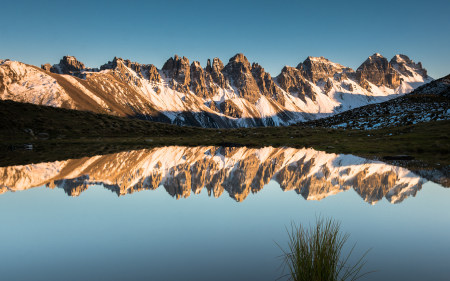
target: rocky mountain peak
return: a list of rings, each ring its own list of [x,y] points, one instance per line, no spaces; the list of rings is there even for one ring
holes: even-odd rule
[[[357,68],[356,75],[357,79],[361,85],[365,84],[366,80],[378,86],[386,86],[390,88],[395,88],[399,86],[401,82],[398,74],[389,62],[388,60],[378,53],[376,53],[368,58],[361,66]]]
[[[100,67],[100,70],[111,70],[110,74],[114,76],[117,79],[127,84],[135,85],[140,87],[142,84],[139,78],[144,78],[143,74],[142,76],[140,65],[137,63],[133,63],[129,60],[125,60],[121,58],[114,57],[112,61],[109,61],[105,64]],[[138,77],[131,75],[130,71],[134,71]]]
[[[205,98],[209,96],[209,94],[207,86],[206,87],[205,73],[203,69],[198,61],[193,61],[190,67],[190,86],[193,92],[197,94],[199,96],[203,98]]]
[[[251,71],[252,67],[247,59],[243,54],[239,53],[232,57],[224,68],[223,71],[226,76],[229,77],[233,85],[238,89],[240,96],[248,100],[253,103],[259,99],[259,88],[255,80],[252,75]]]
[[[391,59],[390,64],[395,63],[399,64],[400,63],[411,64],[415,63],[407,56],[402,54],[397,54]]]
[[[370,60],[375,60],[373,61],[380,60],[387,60],[386,58],[379,53],[375,53],[367,58]]]
[[[159,82],[160,82],[161,78],[161,77],[157,68],[157,67],[152,64],[151,64],[149,65],[148,66],[148,78],[150,81]]]
[[[179,83],[184,85],[188,85],[190,81],[190,64],[189,60],[185,57],[183,56],[182,58],[177,55],[176,54],[173,58],[169,58],[164,65],[162,69],[162,70],[166,72],[166,75],[174,80]]]
[[[201,68],[201,65],[199,61],[193,61],[191,64],[191,69],[193,67],[197,68]]]
[[[332,77],[337,73],[344,72],[353,72],[352,69],[333,62],[323,57],[313,57],[309,56],[306,60],[299,64],[297,67],[302,73],[305,78],[315,83],[320,80],[325,80],[328,78]]]
[[[108,62],[100,66],[100,70],[113,69],[117,67],[117,62],[118,58],[116,57],[114,57],[112,61],[108,61]]]
[[[322,56],[318,57],[308,56],[303,63],[305,64],[307,63],[311,64],[318,63],[333,63],[330,60]]]
[[[81,62],[77,60],[74,56],[67,56],[69,55],[65,56],[60,60],[59,64],[53,64],[55,65],[51,66],[48,64],[41,65],[41,68],[47,71],[49,71],[53,73],[62,74],[67,74],[76,76],[80,76],[81,71],[86,69],[85,65]]]
[[[86,68],[84,64],[76,59],[74,56],[64,56],[60,61],[60,65],[70,71],[78,71],[82,70]]]
[[[222,62],[218,57],[214,58],[212,63],[211,65],[211,61],[209,58],[207,61],[206,71],[211,72],[220,72],[223,70],[224,66]]]
[[[423,77],[424,77],[424,79],[428,78],[427,71],[422,66],[421,62],[416,63],[407,56],[402,54],[397,54],[391,59],[390,64],[399,72],[403,75],[406,76],[412,77],[414,76],[414,72]]]
[[[224,66],[222,62],[219,58],[214,58],[212,64],[210,59],[207,60],[207,65],[205,69],[208,74],[209,72],[212,81],[210,81],[214,83],[218,86],[222,88],[226,88],[227,85],[226,80],[222,72]]]
[[[230,57],[229,63],[241,63],[245,66],[249,68],[250,68],[250,64],[248,60],[243,53],[239,53],[237,54],[231,58]]]
[[[105,64],[100,67],[100,70],[104,70],[111,69],[121,73],[124,75],[123,79],[128,75],[124,74],[127,72],[126,67],[134,71],[138,77],[147,79],[154,82],[159,82],[161,79],[158,69],[152,64],[142,64],[135,62],[130,61],[129,59],[125,59],[114,57],[112,61],[109,61]]]

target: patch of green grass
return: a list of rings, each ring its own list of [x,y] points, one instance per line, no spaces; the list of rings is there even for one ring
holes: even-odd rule
[[[348,240],[350,234],[342,233],[340,223],[332,219],[316,218],[316,224],[308,228],[292,223],[291,228],[287,230],[288,236],[288,246],[287,250],[283,250],[283,263],[289,272],[287,276],[289,280],[298,281],[334,281],[357,280],[369,273],[367,272],[361,272],[366,263],[365,258],[368,251],[363,254],[355,263],[351,264],[349,261],[354,249],[354,245],[347,255],[343,253],[344,246]]]

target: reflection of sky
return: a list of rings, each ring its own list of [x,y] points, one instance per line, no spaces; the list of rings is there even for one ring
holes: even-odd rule
[[[368,269],[379,270],[364,280],[443,280],[450,276],[448,265],[450,258],[450,214],[449,209],[450,191],[429,181],[415,197],[411,197],[400,204],[390,204],[384,199],[373,206],[366,203],[351,189],[320,201],[306,201],[294,192],[283,192],[274,181],[257,194],[250,195],[244,202],[238,203],[224,196],[217,198],[208,197],[206,192],[176,201],[161,187],[153,191],[144,191],[118,198],[115,194],[102,188],[92,187],[76,198],[69,197],[60,189],[35,188],[25,192],[7,193],[0,195],[0,280],[231,280],[274,280],[281,275],[277,258],[280,252],[274,241],[283,244],[286,240],[285,226],[292,222],[313,222],[317,214],[341,220],[344,231],[351,233],[350,242],[358,242],[357,249],[361,251],[373,247],[368,257]]]

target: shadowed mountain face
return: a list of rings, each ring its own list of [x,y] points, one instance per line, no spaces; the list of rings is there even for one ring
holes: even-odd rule
[[[140,150],[61,161],[0,168],[0,192],[25,190],[34,187],[45,185],[49,188],[62,188],[69,196],[77,196],[93,185],[101,185],[120,196],[143,190],[151,190],[163,187],[169,194],[177,199],[200,193],[204,188],[210,196],[218,197],[225,193],[238,202],[245,200],[250,193],[257,193],[270,181],[276,181],[285,192],[293,190],[307,200],[319,200],[346,190],[352,189],[358,193],[364,201],[372,204],[384,198],[393,203],[398,203],[410,196],[414,196],[421,187],[425,180],[406,169],[350,155],[330,154],[312,149],[277,148],[269,147],[257,149],[243,147],[237,148],[213,147],[192,147],[172,146]]]
[[[120,116],[127,116],[182,125],[219,128],[287,125],[331,115],[347,110],[373,103],[382,102],[411,91],[419,86],[432,80],[420,63],[415,63],[405,55],[397,55],[390,61],[378,54],[369,57],[356,71],[322,57],[309,57],[295,67],[285,66],[277,77],[273,77],[259,64],[255,62],[251,63],[243,54],[236,54],[225,65],[218,57],[207,61],[205,68],[197,61],[190,62],[188,58],[176,56],[168,59],[161,69],[151,64],[142,64],[117,57],[98,68],[89,68],[72,56],[64,56],[57,65],[44,64],[40,68],[15,61],[0,60],[0,99],[103,113]]]

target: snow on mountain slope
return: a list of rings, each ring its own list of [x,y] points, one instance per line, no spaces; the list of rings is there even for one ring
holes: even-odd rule
[[[412,92],[381,103],[366,105],[338,114],[329,117],[298,124],[303,126],[352,129],[360,129],[367,130],[391,127],[405,126],[425,122],[450,120],[450,75],[448,75],[417,88]]]
[[[0,168],[0,188],[1,192],[26,190],[33,187],[45,185],[51,188],[63,188],[68,195],[77,196],[90,186],[99,184],[119,195],[124,195],[142,190],[155,189],[162,185],[170,195],[177,198],[189,197],[191,193],[198,194],[205,188],[210,196],[219,197],[226,191],[235,201],[243,201],[249,194],[258,192],[271,180],[277,181],[284,191],[294,190],[308,200],[320,200],[337,193],[351,189],[357,192],[366,202],[373,204],[384,198],[393,203],[398,203],[410,196],[414,196],[421,187],[425,180],[404,168],[394,166],[349,155],[330,154],[312,149],[279,148],[269,147],[257,149],[250,148],[196,147],[171,146],[144,150],[140,150],[62,161]]]
[[[19,62],[11,61],[3,61],[0,66],[0,97],[2,100],[7,99],[22,102],[27,102],[41,105],[45,105],[59,107],[75,108],[73,101],[56,80],[39,69],[29,66]]]
[[[415,63],[406,56],[399,54],[393,57],[390,62],[393,67],[400,73],[404,82],[411,83],[430,83],[433,79],[427,75],[427,71],[423,68],[421,63]]]
[[[198,61],[190,64],[188,59],[176,56],[169,59],[161,70],[152,65],[140,64],[116,58],[97,69],[87,68],[74,57],[66,56],[59,63],[52,66],[46,64],[39,68],[18,62],[2,61],[0,65],[0,98],[17,101],[104,113],[186,125],[209,127],[239,127],[285,125],[329,116],[350,109],[373,103],[382,102],[410,91],[419,86],[432,80],[426,73],[421,64],[417,64],[404,55],[397,55],[389,62],[379,54],[372,55],[356,71],[321,57],[309,57],[295,68],[285,66],[279,76],[273,78],[257,63],[250,64],[244,55],[238,53],[225,66],[217,57],[203,69]]]

